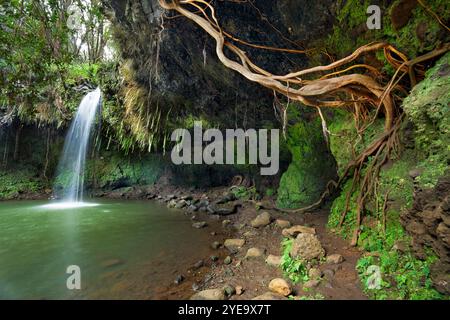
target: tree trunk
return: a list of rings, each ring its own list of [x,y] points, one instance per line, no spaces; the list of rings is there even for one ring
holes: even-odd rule
[[[15,145],[13,159],[15,161],[17,161],[19,157],[20,139],[22,128],[23,130],[23,124],[19,124],[17,128],[15,139]]]

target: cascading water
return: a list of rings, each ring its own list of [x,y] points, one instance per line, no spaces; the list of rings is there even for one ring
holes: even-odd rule
[[[87,94],[81,101],[74,119],[71,124],[69,131],[66,137],[62,156],[59,163],[57,174],[55,190],[55,197],[63,201],[50,205],[54,207],[72,207],[89,205],[83,202],[84,178],[86,157],[92,131],[101,103],[101,92],[98,87],[97,89]]]

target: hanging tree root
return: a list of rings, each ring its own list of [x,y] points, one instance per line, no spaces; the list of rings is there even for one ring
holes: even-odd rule
[[[330,181],[325,192],[317,202],[305,208],[293,210],[285,210],[274,207],[270,208],[281,211],[301,213],[314,210],[349,178],[353,179],[351,189],[346,199],[346,207],[340,218],[340,227],[344,223],[353,192],[359,187],[356,214],[356,224],[351,244],[356,246],[366,202],[375,190],[381,168],[400,148],[399,135],[403,118],[401,110],[395,106],[392,90],[401,90],[400,82],[405,75],[409,75],[411,86],[415,85],[417,75],[422,75],[424,70],[417,68],[418,64],[436,57],[450,50],[450,44],[446,44],[440,48],[421,57],[411,60],[392,46],[382,42],[373,43],[360,47],[350,55],[332,63],[282,75],[275,75],[253,63],[243,51],[235,43],[262,49],[274,50],[273,47],[255,45],[237,38],[223,30],[220,26],[213,6],[207,0],[158,0],[162,8],[176,12],[194,22],[212,37],[216,43],[216,55],[223,65],[248,79],[285,96],[290,101],[297,101],[307,106],[318,108],[322,107],[337,108],[353,106],[356,126],[359,135],[373,123],[381,111],[385,114],[385,131],[348,165],[338,182]],[[365,64],[349,65],[365,54],[382,49],[387,60],[397,71],[386,87],[376,80],[380,73],[372,66]],[[356,69],[366,69],[370,74],[346,73]],[[369,106],[376,111],[373,119],[367,119]],[[294,53],[307,53],[308,51],[277,49],[275,50]],[[228,57],[224,51],[225,47],[234,55],[234,59]],[[315,77],[315,80],[307,80],[303,77]]]

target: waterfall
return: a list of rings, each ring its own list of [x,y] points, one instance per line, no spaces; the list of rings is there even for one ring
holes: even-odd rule
[[[101,92],[99,88],[87,94],[82,100],[79,106],[74,119],[71,124],[70,128],[66,137],[62,156],[58,166],[55,191],[55,197],[62,200],[65,203],[81,203],[83,199],[84,181],[86,156],[91,136],[92,129],[96,120],[97,115],[101,105]]]

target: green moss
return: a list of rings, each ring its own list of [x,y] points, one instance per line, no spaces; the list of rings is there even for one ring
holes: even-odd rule
[[[165,167],[162,160],[159,156],[148,154],[140,156],[136,155],[132,157],[126,157],[114,152],[106,152],[98,159],[89,161],[87,167],[87,177],[91,184],[95,184],[97,188],[105,189],[106,188],[112,188],[136,185],[153,185],[161,175]]]
[[[369,16],[366,12],[368,6],[372,4],[378,4],[365,0],[342,0],[338,2],[338,8],[336,22],[331,33],[325,43],[326,48],[340,58],[350,53],[356,48],[362,45],[375,41],[385,41],[391,44],[412,58],[423,52],[432,50],[442,43],[442,38],[446,38],[446,32],[440,25],[436,19],[427,12],[422,6],[418,5],[413,11],[410,19],[407,24],[398,30],[395,30],[391,18],[391,11],[399,4],[399,0],[393,2],[387,5],[379,5],[382,9],[382,28],[379,30],[367,30],[366,23]],[[431,0],[426,2],[428,7],[439,15],[444,22],[450,18],[450,5],[448,1],[444,0]],[[381,54],[376,56],[385,63],[386,68],[390,68]]]
[[[423,171],[418,180],[421,186],[427,188],[433,187],[436,183],[438,178],[443,175],[450,162],[450,53],[447,53],[444,57],[439,60],[434,67],[427,72],[425,80],[421,82],[416,86],[408,97],[403,101],[403,109],[414,126],[414,138],[417,152],[418,166]]]
[[[343,187],[341,192],[339,196],[333,201],[327,226],[332,229],[337,233],[341,235],[345,239],[349,239],[355,227],[356,223],[356,207],[357,193],[355,190],[352,194],[349,203],[348,210],[341,228],[338,228],[342,214],[345,211],[346,205],[347,194],[350,192],[352,181],[347,181]]]
[[[324,139],[320,120],[317,118],[309,122],[299,119],[296,124],[288,128],[286,144],[292,156],[292,160],[287,170],[282,177],[280,183],[277,202],[279,207],[286,208],[295,208],[311,204],[319,199],[320,196],[325,189],[327,182],[336,177],[335,168],[335,162],[328,149]]]

